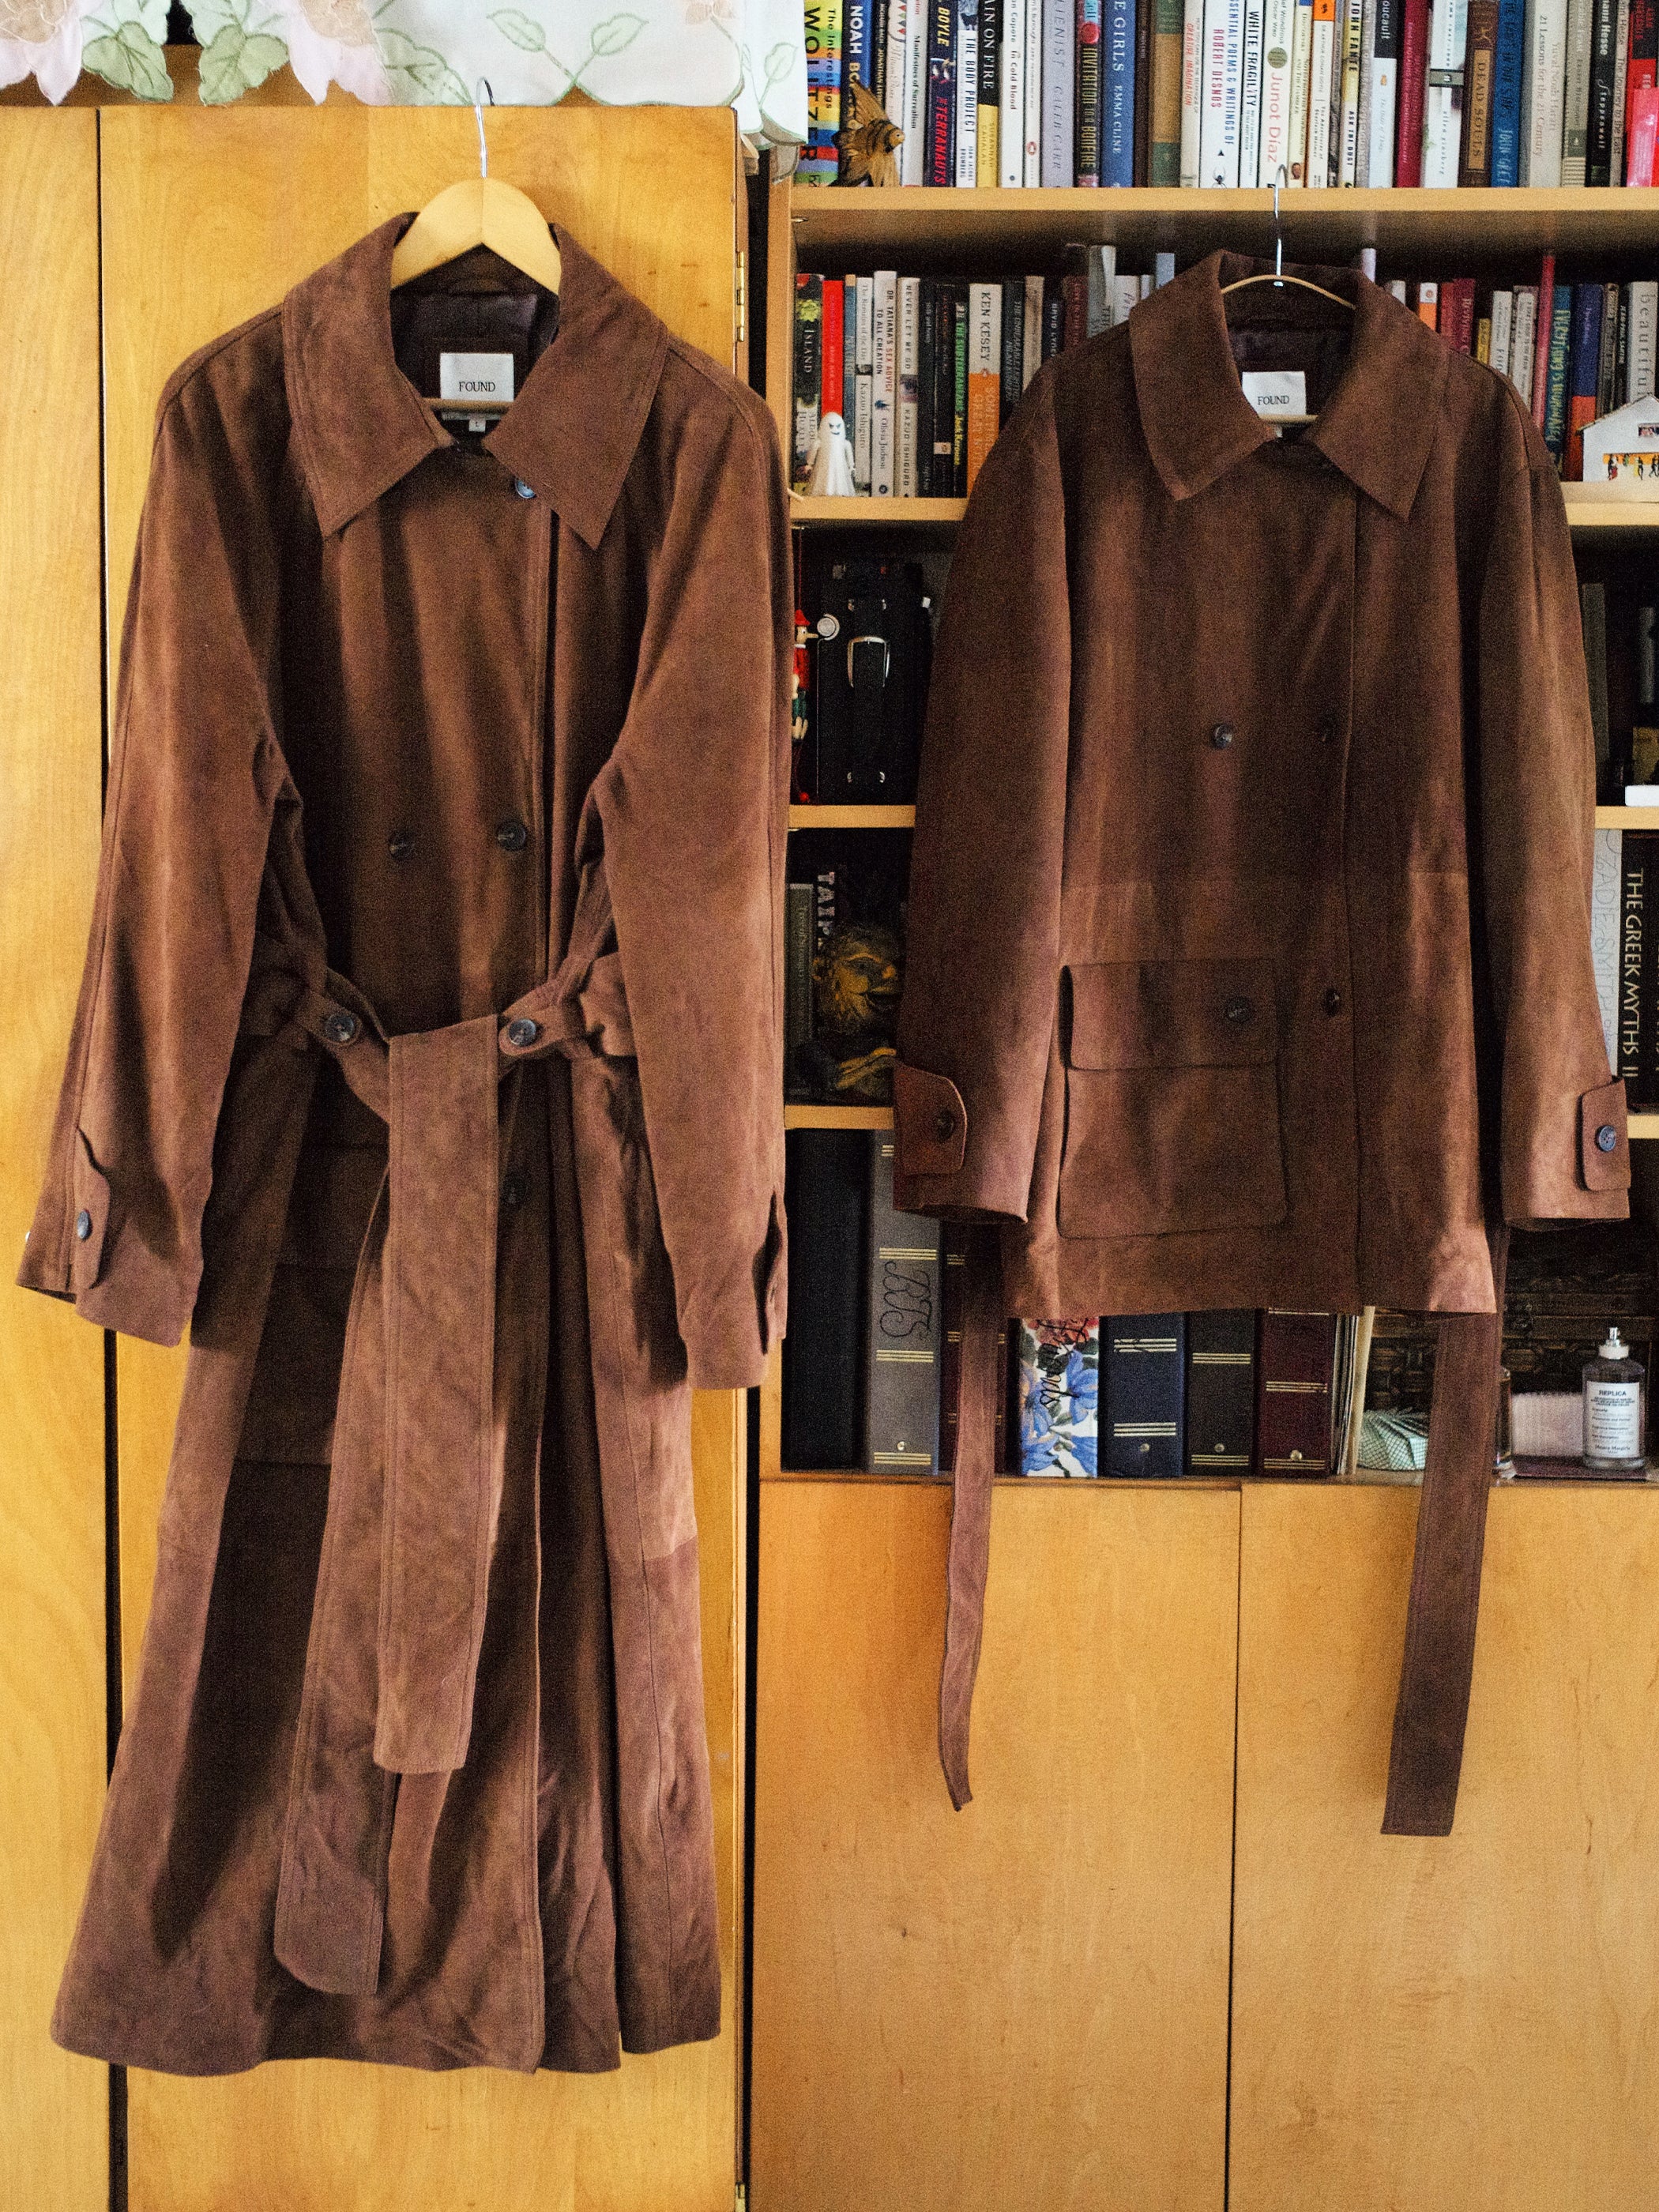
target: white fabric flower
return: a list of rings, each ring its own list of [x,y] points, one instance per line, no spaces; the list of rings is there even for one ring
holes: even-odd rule
[[[45,96],[55,104],[62,100],[81,72],[83,39],[82,23],[94,0],[0,0],[0,86],[14,85],[33,74]]]
[[[377,46],[374,22],[366,0],[274,0],[270,13],[287,44],[295,76],[314,101],[322,102],[332,81],[367,104],[389,104],[392,89]]]

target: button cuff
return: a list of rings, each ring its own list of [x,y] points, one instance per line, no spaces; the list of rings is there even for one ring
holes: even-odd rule
[[[967,1112],[959,1090],[948,1078],[898,1062],[894,1070],[896,1169],[902,1176],[950,1176],[961,1170],[966,1157]]]
[[[1615,1081],[1582,1096],[1580,1102],[1580,1170],[1584,1188],[1593,1192],[1628,1188],[1630,1171],[1625,1086],[1622,1081]]]

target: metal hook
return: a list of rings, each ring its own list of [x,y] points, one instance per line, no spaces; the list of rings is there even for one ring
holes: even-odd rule
[[[481,179],[488,179],[488,150],[483,119],[483,101],[487,95],[490,105],[494,104],[493,90],[487,77],[479,77],[475,88],[474,109],[478,138]]]
[[[1273,189],[1273,213],[1275,246],[1274,275],[1276,283],[1282,278],[1282,260],[1283,241],[1280,223],[1280,179],[1289,182],[1285,164],[1280,163],[1276,169]]]

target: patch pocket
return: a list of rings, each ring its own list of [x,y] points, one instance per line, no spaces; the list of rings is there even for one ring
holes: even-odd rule
[[[1090,1238],[1214,1231],[1273,1225],[1286,1215],[1277,1083],[1277,1028],[1272,962],[1260,959],[1104,963],[1070,968],[1070,1030],[1066,1054],[1066,1124],[1059,1189],[1058,1224],[1062,1237]]]

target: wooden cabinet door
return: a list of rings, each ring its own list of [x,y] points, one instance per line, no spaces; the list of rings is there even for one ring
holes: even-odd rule
[[[1592,2212],[1654,2203],[1659,2184],[1659,2051],[1655,1994],[1659,1917],[1659,1495],[1649,1487],[1503,1488],[1492,1498],[1474,1679],[1455,1831],[1445,1840],[1382,1837],[1380,1828],[1415,1523],[1415,1490],[1271,1486],[1245,1492],[1242,1550],[1231,2212]]]
[[[934,1734],[950,1499],[943,1486],[781,1479],[762,1485],[757,1623],[750,2201],[754,2212],[908,2211],[1222,2212],[1239,1498],[1231,1492],[1017,1483],[999,1486],[972,1751],[973,1803],[954,1814],[939,1766]]]
[[[705,1394],[695,1408],[694,1452],[703,1583],[703,1645],[722,1915],[724,2029],[717,2041],[623,2062],[620,2074],[581,2079],[477,2072],[428,2076],[365,2066],[283,2063],[216,2082],[134,2073],[130,2087],[131,2204],[138,2212],[442,2212],[472,2203],[506,2212],[555,2205],[580,2212],[730,2212],[735,2164],[741,1903],[742,1401],[734,1394]],[[118,637],[159,393],[172,368],[198,346],[276,301],[294,282],[385,219],[477,170],[477,135],[471,110],[106,109],[101,118],[110,636]],[[728,111],[564,108],[491,111],[488,117],[491,173],[520,186],[679,333],[726,364],[734,359],[734,262],[740,210],[734,119]],[[182,1370],[182,1355],[124,1341],[120,1346],[119,1443],[122,1612],[126,1669],[134,1668],[154,1573],[155,1528]]]
[[[0,1056],[0,1250],[9,1277],[33,1215],[86,945],[98,861],[101,773],[96,118],[10,110],[0,114],[0,372],[7,402],[0,413],[0,604],[6,611],[0,677],[0,966],[3,966],[6,1050]],[[0,1299],[0,1431],[5,1438],[0,1504],[0,2199],[58,2212],[101,2212],[108,2201],[108,2069],[54,2047],[47,2023],[76,1914],[103,1796],[106,1743],[104,1343],[68,1306],[8,1287]]]

